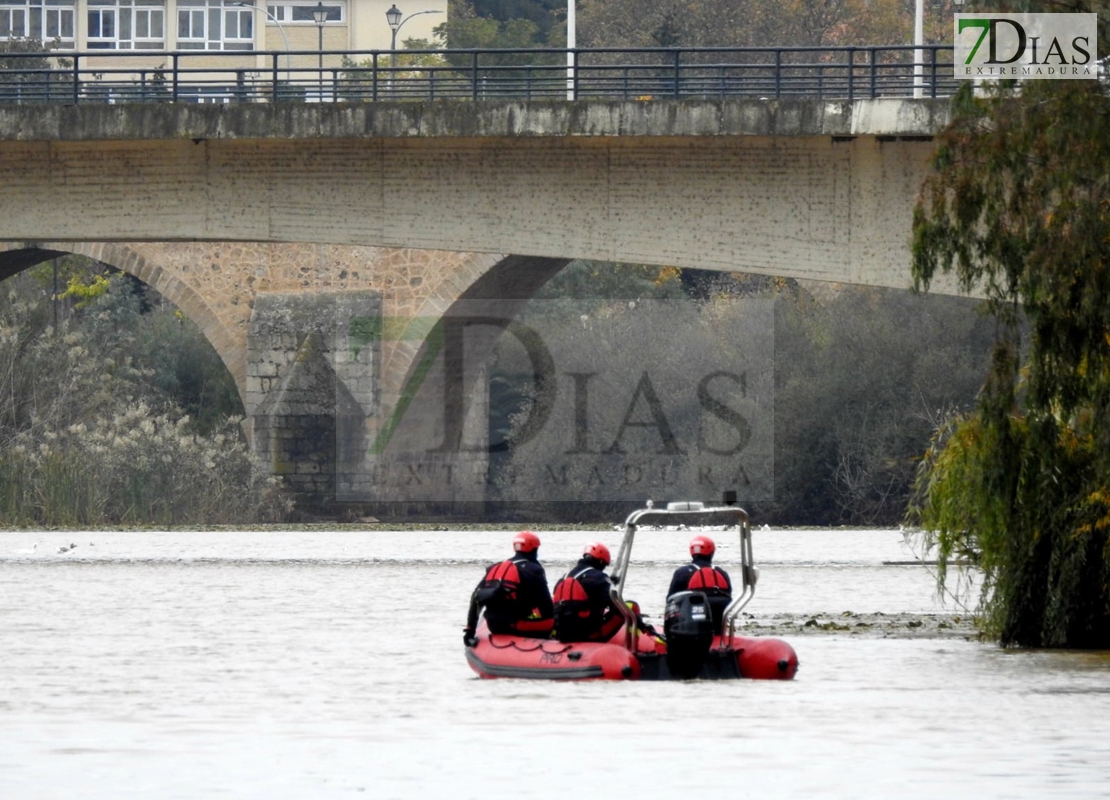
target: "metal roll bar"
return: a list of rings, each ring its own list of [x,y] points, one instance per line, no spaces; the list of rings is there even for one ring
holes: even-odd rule
[[[729,504],[710,506],[694,501],[671,502],[662,507],[655,507],[652,501],[648,501],[647,506],[630,514],[624,523],[624,534],[611,570],[611,599],[624,617],[626,624],[626,648],[633,649],[633,631],[636,621],[635,614],[627,606],[623,597],[623,591],[636,531],[650,520],[659,519],[724,516],[738,527],[740,539],[740,591],[726,608],[723,615],[730,640],[735,631],[735,622],[740,612],[753,598],[760,571],[754,565],[749,515],[741,507]]]

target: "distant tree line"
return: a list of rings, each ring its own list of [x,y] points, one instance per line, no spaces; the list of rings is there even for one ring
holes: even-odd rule
[[[576,0],[576,38],[578,47],[734,47],[864,45],[908,43],[912,41],[913,5],[902,0],[710,0],[694,3],[671,0]],[[567,2],[558,0],[450,0],[448,20],[436,28],[437,39],[450,48],[489,47],[565,47]],[[933,0],[927,4],[925,39],[929,43],[947,41],[951,31],[952,0]]]
[[[995,326],[966,299],[916,295],[909,292],[846,286],[827,288],[816,298],[795,281],[668,268],[575,262],[547,285],[537,306],[554,298],[576,298],[582,305],[582,325],[555,325],[551,347],[600,351],[609,332],[595,321],[638,312],[630,300],[687,300],[703,323],[682,335],[661,324],[655,329],[638,327],[637,339],[651,339],[653,380],[676,386],[690,380],[707,354],[718,364],[742,358],[738,345],[753,338],[729,299],[761,299],[773,305],[773,410],[773,498],[745,504],[760,520],[773,524],[858,525],[896,524],[903,519],[918,463],[934,430],[952,414],[973,407],[987,364]],[[506,482],[504,497],[532,499],[526,508],[563,521],[604,520],[622,516],[629,503],[596,501],[586,504],[550,501],[552,475],[526,462],[571,449],[566,419],[555,425],[563,435],[547,432],[526,446],[494,454],[494,471]],[[512,441],[531,417],[531,373],[503,352],[491,368],[491,442]],[[588,410],[609,431],[640,426],[657,445],[659,430],[683,424],[682,419],[704,413],[694,392],[674,391],[658,402],[679,419],[652,420],[644,403],[632,414],[627,404]],[[643,368],[643,355],[629,347],[626,396],[632,394]],[[725,424],[722,436],[731,443],[737,435]],[[707,482],[708,496],[682,499],[719,500]],[[532,474],[534,483],[521,485],[519,476]],[[542,322],[526,310],[521,319]]]

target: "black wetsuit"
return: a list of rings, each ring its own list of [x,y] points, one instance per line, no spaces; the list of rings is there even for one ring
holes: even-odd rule
[[[541,638],[549,637],[553,624],[553,603],[544,568],[539,562],[536,552],[528,553],[515,553],[512,559],[491,565],[472,594],[466,628],[472,635],[477,625],[479,613],[484,609],[484,615],[491,633],[509,634]],[[501,587],[494,585],[503,573],[511,579],[500,581]]]
[[[563,642],[588,641],[608,641],[616,632],[624,621],[624,617],[611,599],[610,590],[612,583],[603,570],[604,563],[591,556],[583,556],[559,583],[569,582],[561,591],[557,584],[556,596],[564,598],[556,606],[556,637]],[[570,587],[573,583],[578,583],[585,596],[576,596]]]
[[[694,555],[691,563],[682,566],[675,570],[668,592],[668,597],[679,592],[690,590],[700,591],[706,594],[713,617],[714,627],[717,633],[721,633],[723,622],[723,613],[732,599],[732,586],[730,577],[725,570],[713,566],[711,557],[703,555]],[[702,572],[694,587],[690,587],[691,579],[702,570],[712,570],[714,577]]]

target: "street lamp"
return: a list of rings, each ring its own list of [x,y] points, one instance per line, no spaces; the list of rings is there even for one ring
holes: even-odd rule
[[[286,60],[286,80],[290,80],[291,69],[289,41],[285,31],[279,20],[270,12],[267,9],[244,2],[236,2],[232,4],[241,7],[251,9],[265,13],[268,18],[274,22],[282,36],[285,50]]]
[[[392,31],[391,51],[396,49],[396,38],[397,32],[402,23],[402,12],[393,4],[386,12],[387,22]]]
[[[923,61],[924,57],[923,44],[923,19],[924,15],[923,0],[916,0],[915,6],[914,51],[914,98],[921,98],[923,94]]]
[[[416,16],[424,14],[439,14],[444,12],[440,10],[426,10],[415,12],[403,18],[403,13],[394,3],[386,12],[387,22],[392,31],[391,48],[391,70],[395,68],[396,64],[395,60],[397,36],[399,29],[410,19]]]
[[[567,0],[567,30],[566,34],[567,44],[567,100],[574,100],[574,56],[573,51],[576,46],[576,17],[575,0]]]
[[[318,28],[318,64],[319,102],[323,103],[323,27],[328,15],[328,9],[323,6],[322,2],[318,0],[317,6],[312,11],[313,18]]]

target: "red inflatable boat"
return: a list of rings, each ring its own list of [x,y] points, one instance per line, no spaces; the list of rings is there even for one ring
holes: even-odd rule
[[[799,663],[794,648],[780,639],[742,636],[736,632],[737,616],[753,596],[759,570],[753,564],[750,524],[746,512],[735,506],[707,507],[700,503],[686,502],[636,511],[626,520],[623,540],[611,570],[613,598],[620,609],[627,609],[625,624],[609,642],[562,643],[553,639],[539,639],[489,633],[483,619],[478,626],[475,645],[465,649],[469,665],[481,678],[518,678],[564,680],[608,679],[612,680],[721,679],[741,678],[790,680],[794,677]],[[675,524],[677,515],[684,526],[721,525],[722,517],[739,529],[741,562],[737,575],[742,588],[724,613],[723,635],[714,635],[706,596],[700,592],[683,592],[668,599],[666,612],[667,641],[639,630],[635,615],[625,604],[622,593],[637,529],[647,524]]]

